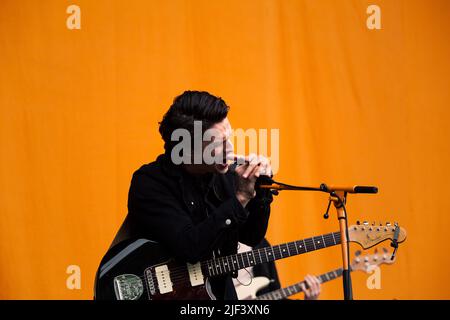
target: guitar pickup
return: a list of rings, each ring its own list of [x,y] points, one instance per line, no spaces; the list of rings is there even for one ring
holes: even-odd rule
[[[167,265],[162,265],[154,268],[157,281],[159,292],[161,294],[163,294],[168,293],[173,291],[173,284],[170,277],[170,272]]]
[[[204,277],[201,268],[201,264],[199,263],[193,264],[189,264],[188,262],[187,267],[188,271],[191,285],[194,286],[203,285],[204,283]]]

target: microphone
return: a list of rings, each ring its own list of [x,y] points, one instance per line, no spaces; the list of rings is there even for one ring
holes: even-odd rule
[[[378,193],[378,188],[375,186],[362,186],[358,185],[343,187],[332,186],[328,186],[325,184],[321,184],[320,188],[325,192],[342,191],[349,193],[353,193],[358,194],[356,193],[363,194],[374,194]]]
[[[270,176],[266,175],[260,175],[257,179],[255,183],[255,189],[257,188],[261,188],[261,186],[269,186],[273,184],[274,182]],[[237,160],[229,165],[229,172],[233,173],[234,174],[238,165]]]
[[[261,189],[280,190],[278,191],[285,190],[310,191],[317,191],[329,193],[337,191],[341,191],[349,193],[360,194],[374,194],[378,193],[378,188],[375,186],[365,186],[359,185],[339,187],[337,186],[327,186],[326,184],[322,183],[319,188],[310,186],[296,186],[278,182],[273,180],[272,178],[266,175],[260,175],[257,179],[255,183],[255,188]],[[236,158],[229,166],[229,171],[234,173],[238,165],[241,165],[241,163],[238,164],[238,160]],[[248,161],[245,161],[244,164],[248,164]]]

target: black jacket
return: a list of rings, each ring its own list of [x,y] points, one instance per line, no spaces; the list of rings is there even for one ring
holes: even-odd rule
[[[211,174],[200,177],[195,177],[189,174],[180,166],[174,165],[168,156],[163,154],[158,157],[156,161],[143,166],[133,174],[128,199],[128,214],[113,243],[130,238],[147,238],[158,242],[173,254],[174,258],[191,263],[195,263],[215,256],[232,254],[236,253],[238,241],[253,247],[262,241],[266,232],[270,213],[270,205],[272,198],[270,192],[259,190],[256,197],[250,201],[245,209],[235,197],[235,176],[231,173],[223,174]],[[227,276],[211,280],[213,291],[218,299],[235,299],[236,295],[230,277]]]

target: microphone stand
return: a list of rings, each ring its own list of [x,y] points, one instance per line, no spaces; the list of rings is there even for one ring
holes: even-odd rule
[[[266,176],[260,176],[257,181],[256,187],[264,189],[269,189],[276,192],[284,190],[307,191],[314,191],[325,192],[330,195],[327,209],[324,218],[328,220],[329,214],[328,214],[332,201],[336,210],[339,223],[341,240],[341,247],[343,267],[343,284],[344,300],[353,300],[350,264],[348,225],[348,217],[345,205],[346,205],[347,193],[377,193],[378,191],[377,187],[365,186],[341,187],[329,187],[325,184],[322,183],[319,188],[315,187],[295,186],[277,182]]]

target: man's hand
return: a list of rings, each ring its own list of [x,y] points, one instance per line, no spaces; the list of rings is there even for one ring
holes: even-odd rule
[[[269,160],[263,156],[259,156],[255,154],[252,154],[246,157],[238,156],[233,157],[238,161],[238,165],[235,170],[237,178],[237,185],[236,196],[240,203],[245,207],[252,198],[256,195],[255,186],[256,179],[261,175],[265,175],[272,176],[272,171]],[[239,164],[245,161],[245,163],[240,165]]]
[[[305,295],[305,300],[317,300],[319,295],[321,291],[321,287],[319,279],[316,276],[308,275],[305,278],[305,282],[307,283],[308,287],[308,289],[306,288],[305,283],[301,283],[300,286]]]

